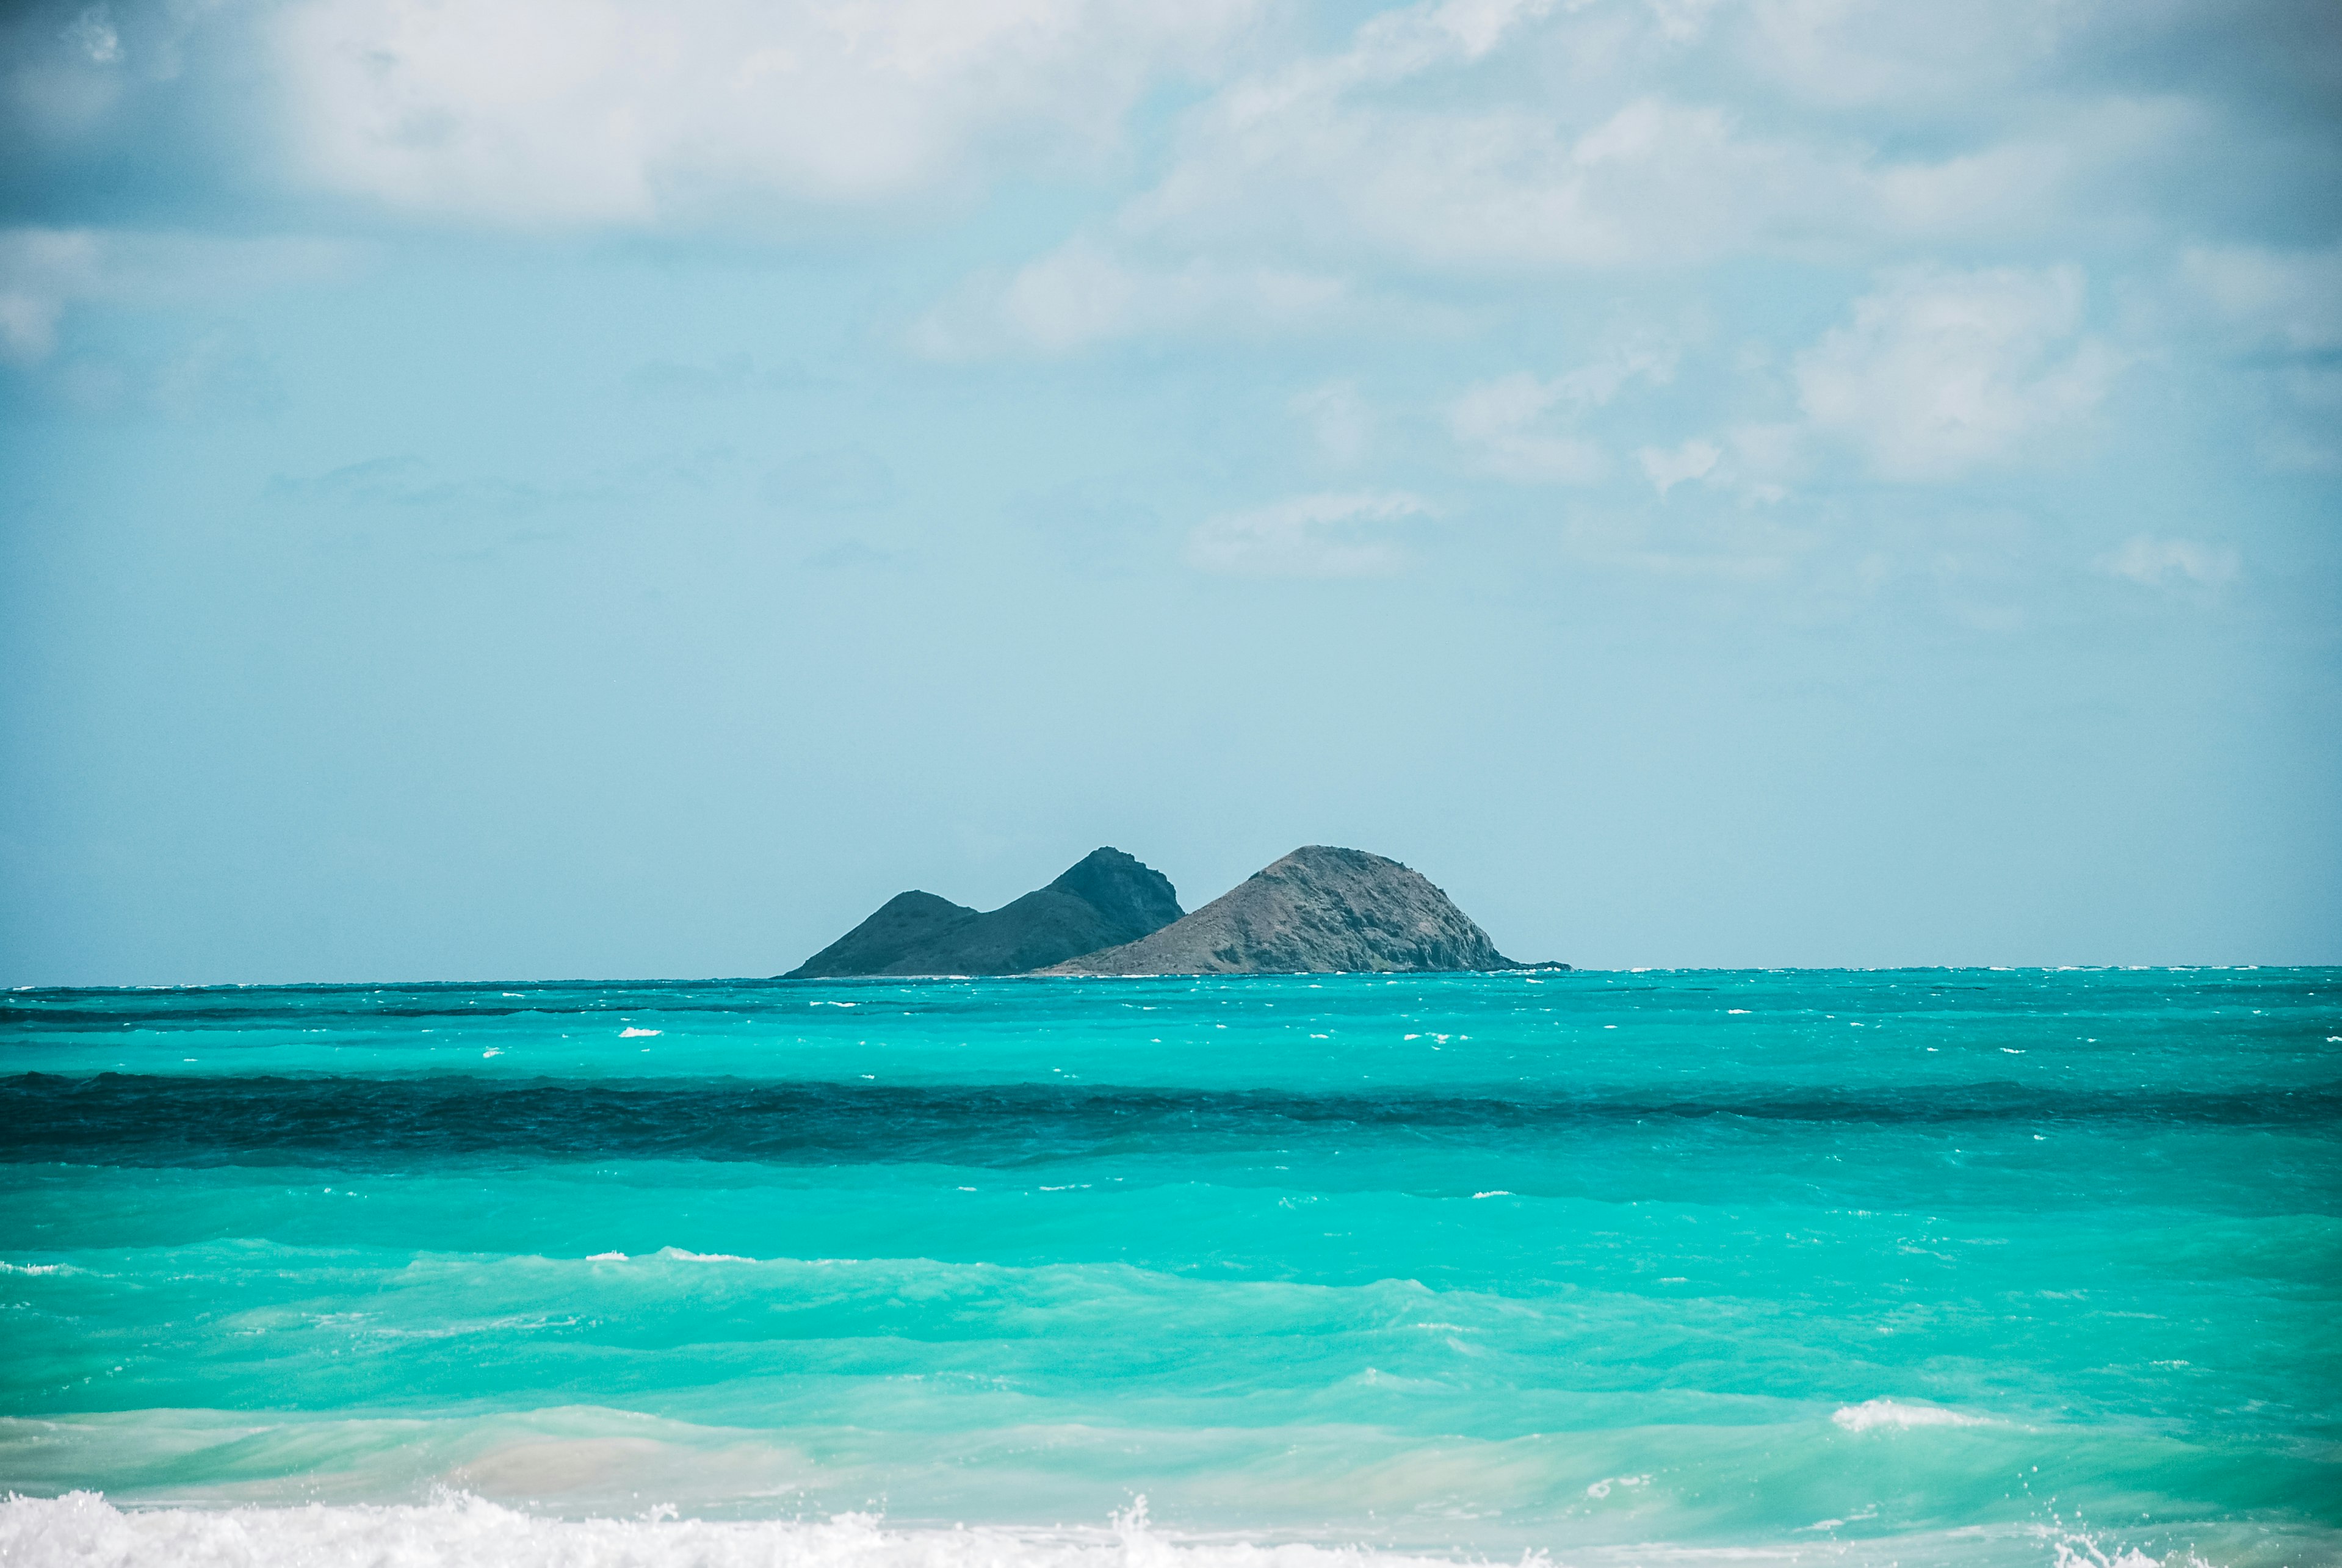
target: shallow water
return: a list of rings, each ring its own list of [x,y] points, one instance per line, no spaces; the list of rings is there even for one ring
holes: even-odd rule
[[[2077,1553],[2261,1564],[2342,1562],[2342,971],[1679,973],[1236,980],[745,983],[14,992],[0,1008],[0,1561],[368,1561],[393,1540],[455,1562],[1216,1562],[1282,1544],[1289,1568],[1344,1549],[1622,1563],[1752,1552],[1808,1561],[2050,1563]]]

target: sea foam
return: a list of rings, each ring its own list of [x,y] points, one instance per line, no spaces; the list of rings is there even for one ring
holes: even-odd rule
[[[76,1492],[51,1499],[9,1496],[0,1506],[0,1563],[106,1568],[248,1568],[294,1563],[323,1568],[393,1563],[449,1568],[1453,1568],[1451,1562],[1354,1547],[1169,1540],[1150,1530],[1143,1497],[1101,1529],[1029,1532],[994,1528],[890,1529],[870,1515],[846,1513],[820,1522],[681,1520],[664,1508],[637,1518],[569,1520],[536,1516],[464,1495],[426,1505],[118,1509],[95,1492]]]
[[[1883,1427],[1906,1429],[1933,1426],[1970,1426],[1989,1424],[1987,1419],[1939,1406],[1907,1403],[1880,1397],[1836,1410],[1831,1418],[1836,1424],[1849,1432],[1863,1432]]]
[[[1173,1537],[1151,1528],[1143,1497],[1100,1529],[890,1528],[874,1515],[847,1513],[819,1521],[682,1519],[668,1506],[632,1518],[560,1519],[535,1515],[459,1493],[425,1505],[118,1509],[95,1492],[74,1492],[52,1499],[10,1495],[0,1503],[0,1563],[14,1568],[263,1568],[291,1563],[308,1568],[1487,1568],[1487,1558],[1413,1554],[1367,1546],[1292,1543],[1260,1544],[1222,1536]],[[2184,1549],[2158,1555],[2070,1530],[2038,1528],[2015,1532],[1954,1531],[1870,1543],[1909,1568],[1948,1568],[1985,1547],[1987,1559],[2058,1568],[2212,1568],[2204,1557]],[[1600,1568],[1701,1567],[1845,1560],[1848,1542],[1823,1549],[1642,1543],[1572,1551],[1567,1561]],[[1547,1553],[1531,1549],[1517,1558],[1518,1568],[1556,1568]],[[1604,1484],[1638,1484],[1650,1479],[1636,1475]]]

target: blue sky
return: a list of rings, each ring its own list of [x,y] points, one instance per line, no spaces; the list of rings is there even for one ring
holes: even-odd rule
[[[1517,955],[1597,965],[2341,962],[2342,27],[2322,4],[1597,0],[1367,5],[1150,0],[167,1],[11,7],[0,32],[0,980],[11,984],[774,974],[908,885],[989,907],[1110,842],[1166,870],[1191,908],[1301,842],[1369,847],[1425,870]]]

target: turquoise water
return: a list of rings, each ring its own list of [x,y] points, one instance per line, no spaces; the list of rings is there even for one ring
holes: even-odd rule
[[[2281,1564],[2342,1560],[2342,970],[2173,972],[1691,973],[1214,980],[752,983],[13,992],[0,1007],[0,1561],[55,1560],[103,1537],[124,1562],[186,1560],[225,1508],[257,1555],[362,1562],[389,1530],[487,1562],[1216,1560],[1276,1544],[1498,1558],[2051,1563],[2073,1556]]]

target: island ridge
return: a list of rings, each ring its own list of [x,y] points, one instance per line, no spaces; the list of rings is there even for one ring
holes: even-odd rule
[[[918,890],[898,894],[855,929],[782,978],[878,975],[1006,974],[1092,975],[1446,972],[1569,967],[1520,963],[1500,954],[1485,932],[1426,878],[1396,861],[1355,849],[1309,844],[1290,853],[1194,914],[1182,915],[1168,880],[1117,849],[1100,848],[1045,888],[986,914]]]

